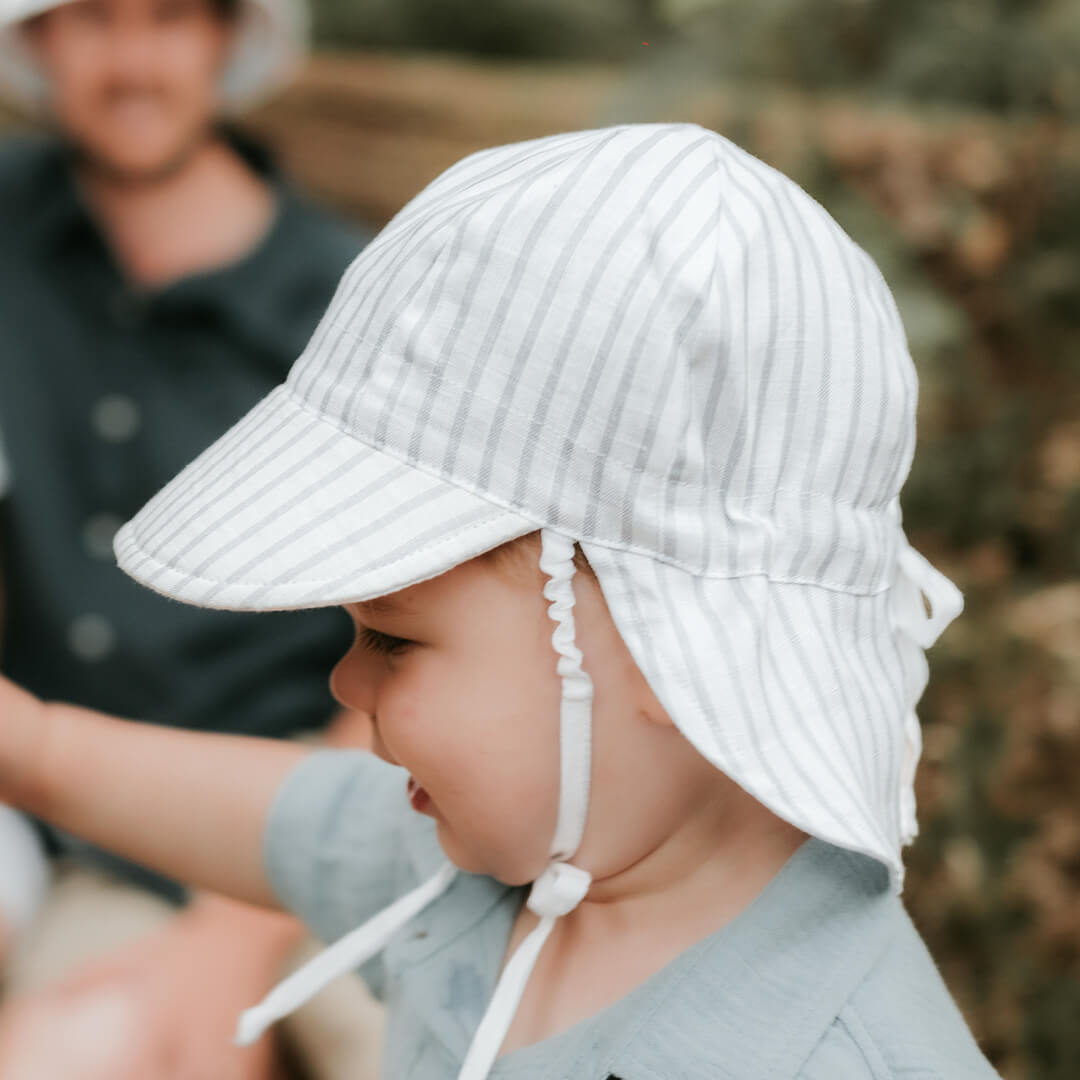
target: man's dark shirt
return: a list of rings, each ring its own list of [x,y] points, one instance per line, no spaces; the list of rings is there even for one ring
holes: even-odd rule
[[[345,268],[368,237],[305,203],[278,178],[261,150],[231,135],[234,146],[271,185],[278,207],[275,222],[253,251],[232,265],[143,292],[127,281],[79,197],[65,148],[47,139],[17,139],[0,144],[0,440],[11,471],[11,490],[0,498],[0,548],[6,585],[1,670],[37,694],[155,723],[200,729],[279,736],[323,725],[333,709],[327,674],[349,643],[347,620],[339,610],[259,615],[208,611],[177,604],[136,585],[114,566],[111,534],[164,484],[283,378],[317,324]],[[55,837],[62,850],[90,852],[69,837]]]

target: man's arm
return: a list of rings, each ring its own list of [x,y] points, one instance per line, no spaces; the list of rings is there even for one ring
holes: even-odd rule
[[[0,676],[0,799],[178,880],[261,906],[277,904],[262,866],[263,829],[275,792],[293,766],[309,751],[297,745],[274,740],[173,730],[114,718],[72,706],[43,703]]]

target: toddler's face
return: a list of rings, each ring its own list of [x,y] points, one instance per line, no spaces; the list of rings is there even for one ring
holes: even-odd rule
[[[498,573],[483,560],[474,560],[436,578],[375,601],[345,605],[356,626],[355,644],[336,667],[331,681],[335,695],[343,704],[369,713],[374,723],[374,751],[386,760],[409,770],[412,806],[436,819],[440,843],[450,859],[466,871],[496,873],[503,880],[528,881],[536,858],[542,860],[554,829],[558,795],[558,722],[560,687],[550,642],[551,626],[541,592],[520,588],[512,577]]]
[[[553,627],[542,592],[545,576],[527,560],[512,570],[482,558],[458,566],[446,574],[378,600],[345,605],[356,625],[356,642],[333,672],[332,687],[341,704],[369,713],[374,722],[374,749],[381,757],[408,770],[412,805],[437,820],[439,841],[449,858],[464,870],[491,874],[508,885],[531,882],[547,864],[558,810],[560,685],[551,638]],[[593,726],[593,788],[585,841],[574,861],[599,877],[631,863],[677,819],[690,795],[676,761],[694,754],[664,715],[616,631],[595,579],[580,573],[575,577],[577,637],[595,687]]]

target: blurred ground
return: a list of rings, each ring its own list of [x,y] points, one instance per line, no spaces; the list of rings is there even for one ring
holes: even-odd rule
[[[719,130],[794,177],[827,207],[879,263],[900,304],[922,381],[919,450],[903,504],[912,541],[965,589],[968,610],[932,653],[932,681],[922,708],[925,750],[917,782],[923,833],[908,855],[907,903],[983,1047],[1006,1080],[1075,1080],[1080,1074],[1080,435],[1080,5],[1073,0],[752,0],[490,0],[320,0],[318,28],[324,42],[412,49],[412,53],[323,53],[295,87],[251,120],[310,189],[356,216],[380,224],[445,166],[475,148],[556,131],[626,120],[692,120]],[[470,57],[418,53],[431,46]]]

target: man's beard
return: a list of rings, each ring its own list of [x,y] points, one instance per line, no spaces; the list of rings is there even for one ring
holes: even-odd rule
[[[128,168],[97,152],[93,146],[65,132],[60,131],[70,144],[77,167],[95,180],[111,186],[135,189],[157,186],[174,178],[183,172],[205,146],[216,139],[216,128],[211,124],[207,124],[195,132],[161,162],[149,168]]]

